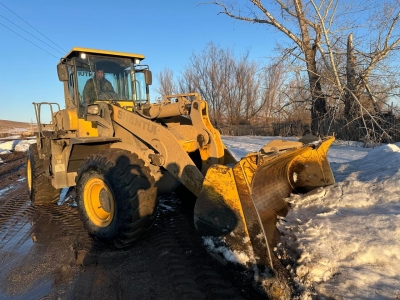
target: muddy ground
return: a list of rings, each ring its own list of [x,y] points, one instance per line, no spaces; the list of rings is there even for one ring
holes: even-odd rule
[[[55,206],[34,206],[30,203],[26,186],[26,153],[14,153],[1,155],[0,172],[0,299],[189,299],[266,299],[251,286],[251,279],[240,272],[219,263],[207,253],[193,227],[190,214],[191,206],[172,196],[161,199],[161,208],[155,225],[146,237],[127,250],[115,251],[88,236],[78,216],[77,208],[71,205],[71,197]]]

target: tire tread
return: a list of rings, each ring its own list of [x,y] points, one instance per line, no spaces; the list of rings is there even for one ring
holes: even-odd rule
[[[31,201],[34,205],[48,205],[53,204],[58,202],[60,196],[61,190],[54,188],[49,177],[45,175],[44,168],[44,160],[39,158],[39,153],[37,147],[37,143],[30,145],[28,151],[27,159],[30,160],[32,173],[31,175],[32,183],[32,187],[30,191],[28,186],[28,188]],[[26,171],[29,172],[29,170]]]
[[[77,201],[80,212],[80,216],[90,234],[104,240],[116,248],[124,248],[129,246],[140,238],[151,228],[155,221],[158,210],[158,201],[154,186],[155,182],[154,178],[151,174],[150,170],[140,158],[135,154],[125,150],[117,149],[107,149],[91,155],[82,162],[76,179],[77,193]],[[97,227],[90,221],[84,209],[83,198],[82,192],[84,188],[84,182],[87,172],[93,172],[93,174],[100,174],[105,177],[106,182],[111,188],[115,198],[117,218],[116,224],[112,225],[109,231]],[[148,207],[151,215],[140,216],[140,212],[144,207]]]

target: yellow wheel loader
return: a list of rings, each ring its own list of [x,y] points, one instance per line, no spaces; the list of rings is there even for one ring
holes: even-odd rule
[[[284,199],[292,193],[303,192],[335,183],[327,158],[327,152],[333,137],[307,144],[287,141],[272,141],[257,152],[248,154],[238,162],[224,145],[218,131],[213,127],[208,115],[208,104],[197,93],[181,94],[166,96],[158,103],[150,103],[149,86],[152,82],[152,76],[148,66],[141,63],[143,55],[82,48],[74,48],[57,64],[58,78],[64,83],[65,109],[61,109],[57,103],[34,103],[38,127],[37,143],[32,145],[28,151],[27,180],[31,200],[35,204],[49,204],[57,202],[62,188],[75,186],[77,203],[81,219],[90,234],[118,248],[126,247],[145,234],[154,222],[157,212],[157,196],[170,193],[182,185],[197,197],[194,212],[194,225],[203,236],[219,237],[226,247],[236,253],[243,252],[249,257],[248,268],[273,268],[271,248],[276,241],[276,217],[285,215],[289,207]],[[44,116],[44,106],[49,113]]]

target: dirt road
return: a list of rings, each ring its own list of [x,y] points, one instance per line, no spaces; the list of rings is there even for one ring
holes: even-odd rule
[[[191,223],[190,204],[184,206],[179,199],[172,197],[161,199],[161,209],[156,224],[147,236],[130,249],[122,251],[111,250],[101,243],[93,240],[88,236],[79,219],[77,209],[66,201],[51,207],[31,206],[26,188],[25,165],[26,153],[15,153],[0,156],[3,161],[0,165],[0,299],[189,299],[265,299],[251,287],[251,281],[246,277],[225,267],[210,257],[204,248]]]

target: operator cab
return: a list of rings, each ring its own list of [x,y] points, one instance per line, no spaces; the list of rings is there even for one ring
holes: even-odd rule
[[[129,109],[149,102],[149,86],[152,82],[151,73],[147,65],[141,65],[140,62],[144,59],[144,55],[91,49],[85,48],[73,48],[60,62],[57,67],[59,79],[65,82],[65,96],[67,108],[74,109],[78,109],[78,117],[82,118],[86,106],[97,101],[115,101],[120,105]]]

